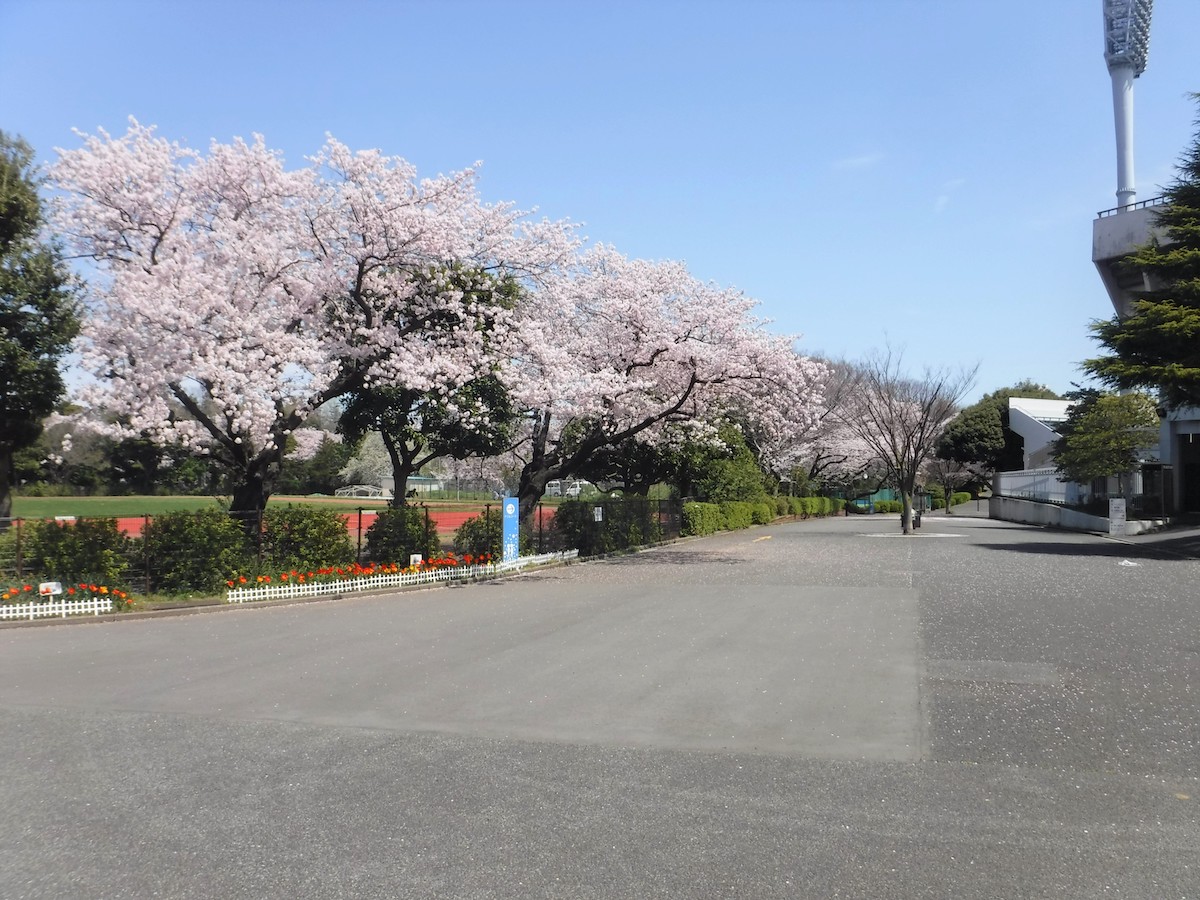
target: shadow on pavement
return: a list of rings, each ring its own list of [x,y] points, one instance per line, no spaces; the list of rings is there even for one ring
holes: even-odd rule
[[[1116,558],[1161,560],[1182,562],[1195,561],[1200,553],[1200,548],[1193,542],[1179,542],[1179,547],[1171,546],[1174,542],[1164,542],[1151,545],[1137,545],[1108,541],[1101,543],[1073,543],[1065,542],[1043,543],[982,543],[975,545],[985,549],[1039,555],[1054,555],[1082,557]]]

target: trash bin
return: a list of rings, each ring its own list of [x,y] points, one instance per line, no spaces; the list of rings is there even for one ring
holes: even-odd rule
[[[921,520],[922,512],[918,510],[914,512],[913,528],[921,528]]]

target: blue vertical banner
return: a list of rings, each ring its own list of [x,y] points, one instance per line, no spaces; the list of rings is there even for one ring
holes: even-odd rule
[[[516,498],[506,497],[503,502],[503,531],[502,558],[503,562],[515,561],[519,555],[519,504]]]

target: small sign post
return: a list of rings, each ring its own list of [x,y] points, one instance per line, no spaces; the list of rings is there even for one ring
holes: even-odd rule
[[[508,497],[503,500],[503,527],[502,562],[516,561],[519,556],[519,504],[516,498]]]
[[[1109,535],[1124,535],[1126,531],[1126,500],[1123,498],[1110,498],[1109,503]]]

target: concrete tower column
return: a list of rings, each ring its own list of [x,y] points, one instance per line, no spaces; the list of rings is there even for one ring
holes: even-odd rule
[[[1136,199],[1134,163],[1133,126],[1133,83],[1137,73],[1133,65],[1117,65],[1110,67],[1113,101],[1117,158],[1117,207],[1124,207],[1133,204]]]

